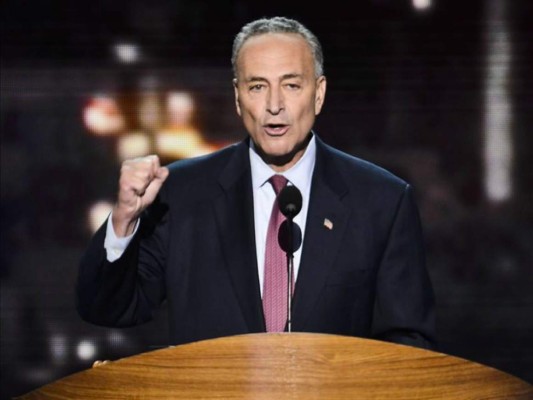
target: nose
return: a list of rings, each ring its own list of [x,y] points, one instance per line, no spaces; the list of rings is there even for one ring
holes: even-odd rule
[[[267,110],[270,114],[275,115],[279,114],[284,108],[284,101],[282,92],[280,88],[271,88],[268,95],[267,102]]]

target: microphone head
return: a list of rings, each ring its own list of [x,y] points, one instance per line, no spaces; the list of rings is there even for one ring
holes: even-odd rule
[[[291,219],[295,217],[300,211],[302,207],[302,198],[301,193],[297,187],[293,186],[285,186],[279,194],[278,199],[278,203],[280,210],[286,217]]]
[[[289,220],[284,220],[281,224],[279,228],[278,235],[278,242],[283,251],[292,254],[297,251],[300,247],[302,243],[302,232],[300,226],[295,222],[289,223]],[[290,231],[292,226],[292,232]]]

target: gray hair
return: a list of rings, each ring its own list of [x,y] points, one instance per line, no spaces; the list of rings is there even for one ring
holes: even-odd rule
[[[236,63],[238,55],[242,47],[247,40],[254,36],[270,33],[293,33],[301,35],[306,41],[310,47],[314,59],[315,75],[317,78],[323,74],[323,54],[321,45],[316,36],[308,29],[298,21],[284,17],[275,17],[271,18],[264,18],[253,21],[245,25],[236,36],[233,43],[231,60],[234,76],[237,77],[237,68]]]

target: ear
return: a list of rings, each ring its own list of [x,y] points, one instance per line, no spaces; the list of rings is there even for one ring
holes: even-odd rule
[[[236,110],[238,115],[241,116],[241,111],[239,98],[238,87],[238,82],[236,78],[233,79],[234,94],[235,98],[235,102]]]
[[[323,105],[325,98],[327,82],[326,81],[326,77],[323,75],[318,78],[317,79],[316,83],[315,102],[315,115],[319,114]]]

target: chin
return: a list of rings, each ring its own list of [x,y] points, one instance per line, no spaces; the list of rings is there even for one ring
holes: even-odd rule
[[[292,148],[285,146],[266,146],[263,148],[265,155],[266,155],[270,157],[276,157],[274,158],[282,157],[286,156],[292,152]]]

